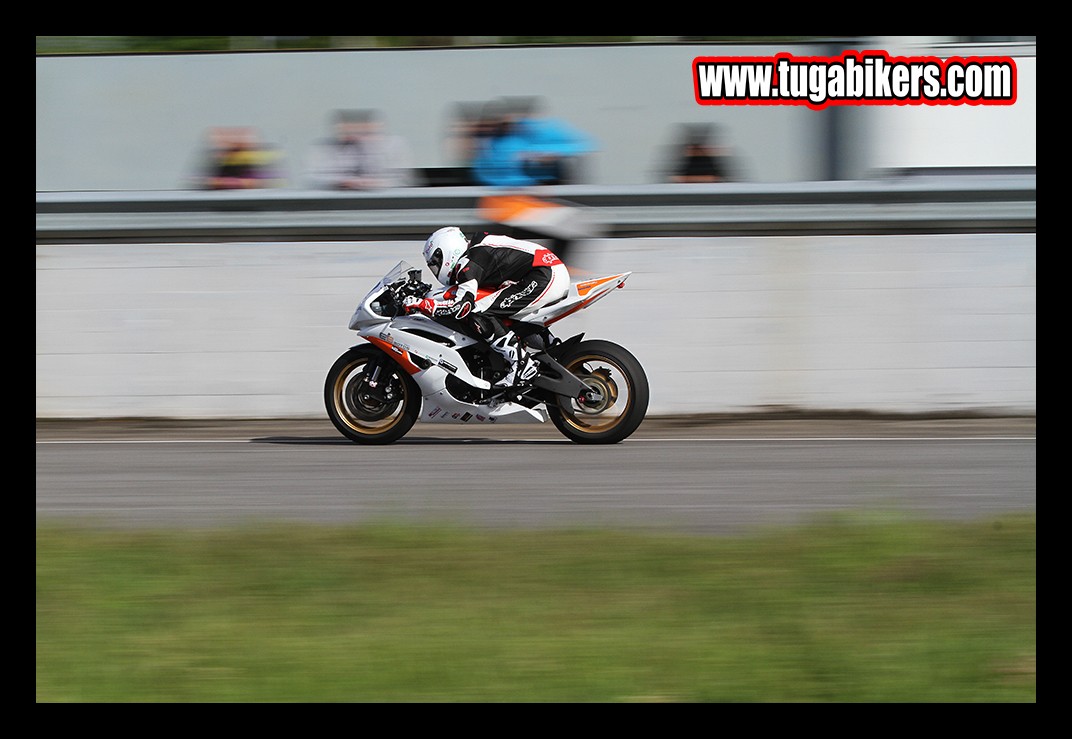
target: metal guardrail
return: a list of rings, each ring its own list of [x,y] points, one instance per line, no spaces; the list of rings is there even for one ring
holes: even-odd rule
[[[979,233],[1020,233],[1036,231],[1036,181],[1032,174],[1007,174],[904,176],[868,180],[771,184],[749,183],[682,184],[613,187],[582,185],[543,187],[523,194],[574,207],[580,233],[616,238],[647,236],[701,236],[787,234]],[[476,229],[489,224],[479,208],[483,198],[504,192],[480,187],[429,187],[358,193],[272,190],[204,192],[196,191],[106,192],[37,192],[36,221],[37,243],[329,240],[420,239],[444,224]]]

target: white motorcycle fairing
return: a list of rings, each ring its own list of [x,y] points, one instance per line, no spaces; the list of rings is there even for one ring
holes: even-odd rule
[[[582,332],[562,341],[551,332],[550,325],[590,305],[626,283],[629,272],[571,283],[566,297],[550,305],[526,310],[503,322],[509,325],[536,371],[508,386],[492,385],[508,374],[510,364],[476,331],[480,326],[448,316],[435,319],[405,311],[412,298],[435,296],[431,285],[420,281],[421,272],[402,260],[360,302],[347,325],[367,342],[352,346],[335,361],[324,380],[324,400],[330,420],[342,434],[357,444],[388,444],[400,440],[416,422],[459,424],[538,423],[549,421],[565,436],[576,443],[615,444],[631,435],[644,419],[650,394],[646,376],[638,360],[623,346],[601,339],[585,339]],[[476,300],[487,297],[483,290]]]
[[[491,404],[475,404],[462,401],[452,396],[446,387],[447,378],[452,375],[468,385],[486,390],[491,388],[491,383],[472,374],[457,349],[482,343],[476,339],[451,329],[422,314],[396,318],[373,334],[358,330],[368,341],[387,352],[412,376],[422,393],[422,408],[418,421],[434,423],[530,423],[547,421],[547,414],[541,409],[534,409],[510,402]],[[428,338],[429,334],[440,337],[439,341]]]
[[[380,300],[391,285],[417,270],[402,260],[368,293],[355,310],[348,324],[349,328],[386,352],[411,375],[422,392],[422,408],[418,421],[433,423],[542,423],[549,419],[543,407],[532,408],[512,402],[475,404],[456,399],[446,388],[447,376],[452,375],[468,385],[486,390],[491,388],[491,383],[473,375],[458,350],[482,342],[420,314],[392,317],[382,314]],[[515,319],[546,326],[590,305],[625,284],[630,272],[571,283],[567,297],[555,303],[533,310],[519,312]],[[447,288],[427,293],[431,297],[441,295]]]

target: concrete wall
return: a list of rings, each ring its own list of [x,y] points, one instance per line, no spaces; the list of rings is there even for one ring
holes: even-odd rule
[[[579,331],[618,342],[633,350],[650,374],[652,414],[747,411],[775,405],[815,410],[1036,412],[1036,257],[1034,233],[1006,235],[814,236],[637,239],[580,243],[571,261],[589,272],[635,271],[626,288],[559,326],[563,337]],[[323,417],[322,382],[331,362],[357,339],[345,326],[356,302],[374,281],[400,258],[419,263],[418,242],[360,242],[36,246],[36,409],[38,417]]]

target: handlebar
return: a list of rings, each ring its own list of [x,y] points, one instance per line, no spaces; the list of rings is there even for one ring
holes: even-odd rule
[[[421,270],[411,270],[407,275],[408,279],[404,281],[398,281],[388,286],[396,316],[403,312],[402,305],[405,298],[410,297],[423,298],[432,288],[432,284],[424,283],[420,280]]]

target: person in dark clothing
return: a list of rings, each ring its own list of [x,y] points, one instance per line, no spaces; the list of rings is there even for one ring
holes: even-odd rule
[[[685,126],[682,132],[682,138],[678,146],[677,157],[672,166],[669,181],[687,183],[720,182],[732,179],[728,164],[728,151],[719,143],[720,129],[713,126]]]
[[[714,156],[709,148],[701,144],[688,144],[683,153],[673,180],[679,182],[718,182],[726,178],[718,159]]]
[[[525,316],[566,296],[570,285],[570,277],[566,266],[554,252],[536,243],[501,235],[486,234],[479,243],[473,244],[459,228],[451,226],[437,230],[426,241],[423,252],[426,263],[433,274],[447,290],[439,297],[407,298],[407,312],[419,311],[432,317],[451,317],[457,319],[481,317],[490,328],[490,346],[506,359],[509,371],[495,386],[508,387],[531,378],[536,371],[535,365],[522,348],[515,332],[506,328],[502,319],[524,320]]]

